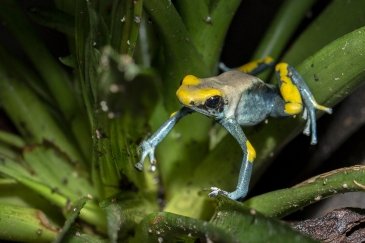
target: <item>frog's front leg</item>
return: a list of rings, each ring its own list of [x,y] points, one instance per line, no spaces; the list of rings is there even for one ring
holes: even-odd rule
[[[143,141],[142,142],[139,147],[140,152],[141,156],[139,162],[135,164],[135,168],[141,171],[143,170],[144,162],[146,157],[148,156],[152,167],[155,165],[156,161],[154,153],[155,149],[160,142],[165,138],[175,125],[180,119],[193,111],[188,108],[184,107],[172,115],[154,134],[147,139]]]
[[[227,192],[216,187],[211,187],[211,191],[209,196],[214,197],[220,194],[228,196],[231,199],[236,200],[240,198],[244,198],[247,194],[252,170],[252,165],[254,160],[256,156],[256,152],[246,137],[237,121],[233,119],[224,118],[224,119],[218,121],[237,141],[242,149],[243,153],[243,157],[238,179],[238,182],[236,188],[233,192]]]
[[[280,92],[285,102],[284,109],[284,115],[295,115],[300,113],[303,109],[303,102],[304,104],[304,117],[307,121],[304,130],[304,134],[311,135],[311,144],[317,144],[316,125],[316,120],[315,111],[316,109],[324,111],[330,114],[332,111],[332,109],[318,104],[315,100],[309,88],[303,79],[294,67],[290,66],[286,63],[280,63],[276,65],[275,69],[279,82]]]
[[[263,58],[262,58],[251,61],[234,69],[238,70],[245,73],[252,75],[256,75],[264,71],[268,68],[273,66],[274,62],[274,59],[268,56]],[[222,71],[226,72],[231,70],[233,69],[228,67],[223,63],[219,63],[219,67]]]

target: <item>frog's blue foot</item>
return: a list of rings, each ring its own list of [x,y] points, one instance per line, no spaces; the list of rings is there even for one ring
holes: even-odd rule
[[[218,197],[216,196],[220,195],[228,196],[229,193],[228,192],[221,189],[217,187],[211,187],[210,190],[211,192],[207,195],[210,197]]]
[[[250,179],[252,171],[252,162],[248,162],[244,160],[241,166],[237,185],[236,190],[232,192],[228,192],[216,187],[212,187],[210,188],[211,192],[209,194],[210,197],[215,197],[219,195],[223,195],[233,200],[238,200],[238,199],[246,197],[246,196],[248,192]]]
[[[140,171],[142,171],[144,166],[144,162],[147,156],[148,156],[150,161],[152,171],[155,166],[156,162],[156,159],[154,153],[155,149],[155,145],[151,144],[149,140],[144,140],[141,144],[139,148],[139,150],[141,155],[140,159],[141,158],[139,162],[135,164],[135,168]]]
[[[303,117],[306,121],[305,127],[302,133],[308,136],[311,136],[311,144],[313,145],[317,144],[316,119],[315,109],[320,110],[327,112],[329,114],[331,114],[333,109],[319,105],[318,105],[314,99],[312,99],[306,102],[306,98],[304,97],[303,96],[304,101],[305,109],[304,107]]]
[[[228,192],[216,187],[212,187],[210,188],[211,192],[207,195],[209,195],[209,197],[217,197],[218,195],[222,195],[226,196],[231,199],[234,200],[238,200],[238,199],[246,197],[247,193],[247,190],[236,190],[232,192]]]
[[[139,162],[135,164],[135,168],[140,171],[142,171],[144,166],[144,162],[147,156],[149,158],[151,166],[151,171],[155,171],[156,167],[155,149],[159,143],[163,140],[175,125],[181,118],[191,113],[193,111],[185,107],[183,107],[178,111],[172,114],[170,118],[150,137],[142,142],[140,146],[139,147],[140,161]]]
[[[277,74],[279,80],[280,92],[285,102],[284,111],[287,115],[295,115],[301,113],[304,107],[303,117],[306,121],[306,124],[303,133],[307,135],[311,135],[311,144],[317,144],[316,121],[316,116],[315,111],[318,110],[324,111],[330,114],[332,113],[332,109],[318,104],[311,93],[309,88],[305,82],[296,69],[290,66],[286,63],[280,63],[276,65],[275,70]]]

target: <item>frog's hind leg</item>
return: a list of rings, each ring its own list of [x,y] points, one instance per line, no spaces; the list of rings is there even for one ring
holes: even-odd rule
[[[321,110],[331,114],[332,109],[318,104],[315,100],[312,94],[304,80],[296,70],[291,66],[286,63],[278,63],[275,68],[276,73],[279,80],[280,93],[285,102],[284,111],[287,115],[295,115],[301,113],[304,107],[303,118],[307,121],[303,132],[307,135],[311,135],[311,144],[317,144],[316,121],[315,110]]]
[[[274,59],[268,56],[268,57],[263,58],[254,60],[250,62],[236,68],[233,69],[252,75],[256,75],[262,72],[268,68],[273,66],[274,64]],[[220,63],[219,66],[219,68],[223,71],[228,71],[232,70],[231,68],[227,67],[224,63]]]

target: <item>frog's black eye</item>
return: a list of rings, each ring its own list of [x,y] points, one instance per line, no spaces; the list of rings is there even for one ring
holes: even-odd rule
[[[210,109],[219,109],[223,104],[223,100],[221,96],[216,95],[211,97],[210,97],[206,100],[204,105],[206,105],[204,106]]]

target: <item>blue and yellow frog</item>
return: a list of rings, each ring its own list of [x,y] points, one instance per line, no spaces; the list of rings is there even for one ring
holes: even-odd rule
[[[180,110],[176,112],[150,137],[142,142],[140,146],[141,152],[141,159],[135,166],[138,170],[142,170],[145,159],[148,155],[151,165],[156,163],[154,152],[157,145],[162,141],[181,118],[195,111],[212,118],[221,125],[236,139],[243,151],[243,157],[236,188],[233,192],[228,192],[216,187],[211,187],[209,196],[214,197],[220,194],[225,195],[231,199],[235,200],[243,198],[247,195],[253,164],[256,154],[255,150],[244,134],[241,126],[252,126],[264,120],[268,117],[285,117],[292,116],[302,113],[306,123],[303,133],[311,136],[311,144],[317,144],[315,109],[321,110],[331,114],[331,109],[317,103],[308,87],[296,69],[286,63],[279,63],[274,67],[279,82],[277,86],[265,83],[257,77],[253,76],[269,66],[273,65],[273,58],[267,57],[246,64],[234,70],[227,70],[218,76],[207,78],[198,78],[192,75],[186,75],[176,93],[178,99],[183,106]]]

